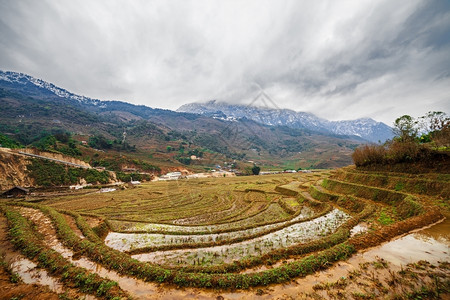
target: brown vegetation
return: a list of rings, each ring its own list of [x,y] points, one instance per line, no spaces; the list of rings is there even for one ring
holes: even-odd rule
[[[450,173],[450,119],[444,113],[436,112],[430,113],[416,121],[409,116],[402,116],[396,120],[394,131],[397,135],[393,140],[388,141],[382,145],[374,144],[365,145],[356,149],[352,155],[353,161],[357,167],[368,170],[382,170],[402,172],[433,172]],[[419,136],[418,132],[426,132]]]

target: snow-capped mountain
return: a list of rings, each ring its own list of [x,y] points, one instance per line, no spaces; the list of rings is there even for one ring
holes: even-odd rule
[[[28,89],[30,93],[36,92],[52,94],[61,98],[73,100],[80,102],[81,104],[85,104],[99,106],[107,105],[100,100],[74,94],[53,84],[26,74],[9,71],[0,71],[0,81],[3,81],[3,84],[16,85],[22,85],[24,89]]]
[[[393,137],[391,128],[383,123],[367,118],[345,121],[329,121],[318,117],[310,113],[296,111],[285,109],[274,109],[251,106],[233,105],[212,100],[206,103],[192,103],[181,106],[176,112],[193,113],[228,121],[234,121],[244,118],[249,119],[262,124],[274,126],[286,126],[292,128],[303,128],[327,134],[345,135],[356,136],[371,142],[384,141]],[[0,88],[12,91],[19,91],[22,95],[44,99],[65,100],[97,112],[114,111],[124,111],[146,119],[159,113],[169,114],[173,112],[142,106],[137,106],[129,103],[118,101],[104,101],[74,94],[53,84],[26,74],[0,70]]]
[[[238,119],[245,118],[253,120],[262,124],[276,126],[285,126],[293,128],[304,128],[316,131],[330,133],[340,135],[348,135],[357,136],[372,142],[384,141],[393,137],[392,129],[384,123],[368,118],[363,118],[355,120],[337,121],[329,121],[318,117],[313,114],[304,112],[298,112],[286,109],[274,109],[251,106],[233,105],[213,100],[205,103],[192,103],[181,106],[177,111],[180,112],[185,112],[205,115],[226,120],[232,118]]]

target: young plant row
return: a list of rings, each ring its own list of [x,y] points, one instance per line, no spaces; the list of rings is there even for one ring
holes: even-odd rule
[[[333,262],[346,258],[355,251],[353,246],[343,243],[337,245],[313,255],[308,256],[296,261],[265,271],[246,274],[229,274],[188,273],[177,270],[170,270],[152,264],[140,262],[131,258],[127,255],[118,251],[109,248],[100,242],[94,242],[87,239],[92,238],[98,241],[100,239],[92,236],[95,233],[85,234],[88,238],[81,240],[70,228],[63,216],[53,209],[48,207],[29,204],[22,204],[23,206],[32,207],[39,209],[51,218],[57,230],[57,234],[65,245],[71,247],[74,251],[86,256],[106,267],[114,270],[122,274],[136,277],[147,281],[151,281],[171,283],[181,286],[203,287],[210,288],[225,288],[229,289],[242,288],[285,282],[299,276],[304,276],[326,267]],[[87,231],[87,226],[79,228]]]
[[[170,229],[161,228],[157,229],[135,230],[118,230],[116,225],[110,220],[106,220],[110,228],[114,229],[115,232],[124,233],[152,233],[156,234],[179,235],[200,235],[213,234],[226,233],[238,231],[247,230],[274,224],[288,222],[289,220],[293,220],[301,214],[301,210],[299,210],[286,221],[277,219],[254,223],[247,225],[240,226],[235,222],[227,224],[216,224],[196,226],[188,226],[168,225]],[[303,204],[312,207],[316,212],[320,213],[326,210],[328,212],[332,209],[329,205],[319,202],[305,200]],[[196,230],[189,231],[184,228],[197,227],[204,228],[200,231]],[[266,212],[271,213],[267,210],[270,208],[270,204],[268,208],[261,211],[261,214]],[[177,226],[181,229],[176,230]],[[271,217],[268,214],[267,217]],[[155,224],[156,227],[159,224]]]
[[[84,268],[77,267],[70,263],[57,252],[44,246],[37,233],[33,229],[31,223],[18,212],[8,207],[2,206],[0,210],[7,218],[11,240],[15,247],[23,253],[26,257],[37,262],[38,267],[46,269],[51,275],[59,278],[63,284],[69,287],[78,289],[83,293],[88,293],[106,299],[121,299],[128,295],[118,287],[116,282],[101,277],[96,274],[90,273]]]

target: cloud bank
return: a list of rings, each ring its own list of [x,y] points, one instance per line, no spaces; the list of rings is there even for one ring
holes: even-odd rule
[[[450,111],[450,2],[445,0],[275,1],[215,1],[211,0],[181,1],[88,1],[55,0],[51,1],[27,1],[5,0],[0,3],[0,69],[26,73],[56,84],[75,93],[104,100],[115,99],[156,107],[174,109],[185,103],[215,99],[232,103],[249,104],[262,89],[281,108],[312,112],[321,117],[334,120],[368,117],[391,124],[396,117],[405,114],[418,116],[432,110]]]

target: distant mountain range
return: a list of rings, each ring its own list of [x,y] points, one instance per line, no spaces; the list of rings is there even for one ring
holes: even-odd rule
[[[205,103],[192,103],[183,105],[176,111],[183,112],[194,113],[225,120],[232,120],[241,118],[245,118],[253,120],[262,124],[274,126],[284,126],[301,129],[302,128],[325,133],[340,135],[357,136],[368,141],[375,142],[381,141],[382,142],[393,137],[392,128],[381,122],[377,122],[369,118],[363,118],[354,120],[338,121],[330,121],[319,118],[311,113],[301,112],[285,109],[278,109],[264,108],[252,106],[234,105],[213,100]]]
[[[195,103],[183,105],[178,111],[159,109],[117,101],[104,101],[74,94],[53,84],[22,73],[0,71],[0,133],[8,135],[24,144],[28,144],[57,129],[61,129],[83,136],[102,135],[111,140],[122,140],[125,132],[128,143],[136,145],[138,151],[156,153],[154,157],[161,157],[161,164],[178,164],[180,156],[187,155],[188,150],[198,148],[222,158],[259,161],[263,164],[284,164],[288,162],[301,167],[319,167],[323,168],[344,166],[351,163],[351,154],[358,145],[367,141],[383,141],[391,136],[391,130],[387,125],[368,119],[334,122],[321,119],[311,114],[292,111],[240,106],[212,101],[202,104]],[[168,145],[176,149],[187,148],[185,154],[181,151],[176,154],[167,152]]]

